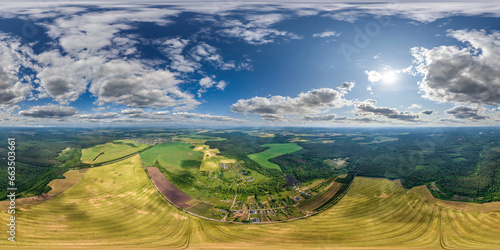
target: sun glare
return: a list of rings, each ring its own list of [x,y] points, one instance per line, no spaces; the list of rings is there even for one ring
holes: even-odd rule
[[[393,83],[397,78],[397,76],[395,72],[393,71],[388,71],[384,73],[382,77],[383,82],[389,83]]]

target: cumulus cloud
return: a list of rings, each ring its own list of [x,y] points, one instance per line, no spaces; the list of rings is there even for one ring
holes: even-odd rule
[[[200,78],[199,84],[201,87],[198,92],[198,96],[201,97],[201,93],[203,93],[207,91],[207,89],[214,87],[220,90],[224,90],[228,83],[222,80],[218,82],[213,79],[213,78],[209,76],[206,76],[201,79]]]
[[[133,108],[131,109],[126,109],[121,111],[122,114],[127,115],[142,114],[146,112],[142,109],[137,108]]]
[[[32,117],[37,118],[63,118],[73,116],[77,114],[77,110],[73,107],[67,106],[62,106],[50,104],[49,105],[43,106],[34,106],[27,110],[23,110],[19,112],[19,115]]]
[[[408,108],[411,109],[418,109],[422,108],[422,106],[418,104],[413,104]]]
[[[371,70],[373,71],[365,71],[365,72],[368,76],[368,81],[372,82],[373,83],[380,81],[382,78],[383,77],[381,73]]]
[[[423,114],[428,115],[430,115],[434,113],[434,111],[432,110],[425,110],[420,112]]]
[[[97,57],[92,57],[81,59],[75,59],[68,56],[63,56],[57,50],[47,51],[35,56],[37,63],[34,68],[38,71],[36,75],[40,82],[40,87],[37,89],[40,93],[39,97],[51,97],[58,102],[62,104],[68,104],[76,100],[87,91],[87,87],[93,76],[93,67],[101,65],[103,63],[104,59]]]
[[[125,109],[121,111],[122,114],[127,116],[130,119],[141,119],[148,120],[146,119],[153,120],[171,120],[170,117],[165,116],[171,112],[167,110],[163,111],[157,111],[152,113],[144,111],[145,110],[137,108],[133,108],[131,109]]]
[[[217,52],[217,48],[214,47],[203,42],[194,47],[191,51],[191,56],[194,60],[199,62],[202,61],[208,62],[212,64],[214,66],[222,70],[230,70],[235,68],[236,66],[234,62],[232,61],[228,62],[224,62],[223,57]]]
[[[14,105],[26,99],[27,96],[31,94],[32,86],[19,76],[20,72],[19,71],[20,66],[29,66],[28,58],[31,51],[26,47],[22,45],[19,41],[0,32],[0,106],[7,105]]]
[[[355,85],[355,83],[353,82],[346,82],[342,83],[340,87],[337,88],[340,90],[348,90],[350,91]]]
[[[87,12],[76,15],[64,16],[57,16],[54,21],[45,23],[47,34],[61,45],[62,50],[47,51],[35,56],[36,62],[34,68],[39,85],[37,98],[52,98],[61,104],[65,105],[75,101],[83,94],[88,91],[96,97],[98,105],[113,103],[130,107],[148,107],[159,108],[174,107],[178,110],[190,110],[200,103],[189,92],[181,90],[179,86],[181,82],[177,74],[165,69],[159,69],[150,62],[143,60],[126,58],[135,51],[137,36],[121,33],[121,31],[133,29],[136,22],[149,22],[158,25],[166,25],[171,22],[167,17],[175,15],[180,11],[164,8],[133,8],[135,9]],[[162,46],[172,61],[172,69],[182,72],[192,72],[199,66],[193,61],[184,60],[181,54],[188,41],[181,39],[164,41]]]
[[[118,46],[122,47],[121,52],[127,51],[136,43],[132,38],[125,37],[115,40],[116,36],[120,31],[132,29],[134,26],[130,23],[139,22],[151,22],[160,25],[165,25],[171,22],[165,17],[176,15],[179,11],[168,8],[149,8],[139,7],[132,10],[119,10],[100,12],[89,12],[77,15],[69,15],[56,18],[54,22],[44,24],[48,30],[48,35],[54,39],[57,39],[62,48],[71,55],[75,55],[83,51],[95,54],[100,53],[101,49],[110,46],[114,47]]]
[[[320,37],[318,38],[332,37],[336,37],[340,35],[341,34],[334,31],[326,31],[324,32],[312,34],[314,35],[312,36],[316,38]]]
[[[478,109],[465,106],[461,105],[463,106],[456,106],[448,110],[446,110],[446,113],[451,115],[457,119],[482,120],[488,118],[487,116],[481,115],[479,114],[480,110]]]
[[[142,64],[135,60],[130,60],[126,62],[121,60],[113,60],[102,65],[96,73],[96,77],[88,90],[98,98],[97,103],[101,105],[108,103],[122,104],[131,107],[146,108],[144,107],[162,108],[171,107],[191,109],[200,103],[195,100],[193,95],[187,92],[181,91],[178,86],[180,80],[176,79],[175,74],[167,70],[156,70],[147,68]]]
[[[216,85],[216,83],[211,77],[207,76],[205,77],[201,79],[200,78],[199,85],[202,86],[204,88],[209,88],[215,85]]]
[[[335,122],[346,123],[388,123],[385,121],[383,121],[371,118],[365,117],[360,118],[342,117],[336,117],[335,120]]]
[[[335,114],[327,114],[327,115],[309,116],[305,116],[304,115],[303,120],[308,121],[329,121],[333,120],[336,116]]]
[[[365,116],[373,115],[374,116],[385,117],[389,119],[403,121],[411,122],[415,122],[419,121],[419,115],[414,113],[398,111],[398,110],[394,108],[384,107],[379,107],[375,106],[376,100],[369,99],[355,105],[356,107],[356,115]]]
[[[170,111],[166,110],[162,111],[157,111],[152,114],[159,115],[165,115],[170,113]]]
[[[171,66],[170,64],[171,69],[182,72],[193,72],[202,66],[200,64],[188,59],[187,60],[183,54],[183,51],[189,42],[190,41],[186,39],[176,38],[171,38],[164,41],[160,42],[161,50],[171,61]]]
[[[440,102],[475,104],[500,106],[500,31],[493,31],[489,33],[484,30],[448,30],[448,36],[463,42],[466,46],[462,48],[455,46],[441,46],[430,49],[422,48],[412,48],[412,53],[415,59],[416,68],[420,74],[424,76],[423,80],[419,83],[420,90],[424,92],[424,97],[428,99]]]
[[[247,19],[243,22],[239,20],[223,20],[221,24],[224,28],[218,32],[223,36],[239,38],[250,44],[257,45],[271,43],[273,43],[275,38],[279,37],[283,37],[291,39],[300,39],[299,35],[286,31],[281,31],[270,27],[274,24],[285,19],[284,15],[276,13],[272,14],[263,14],[249,15],[244,18]]]
[[[120,114],[113,112],[107,112],[105,113],[84,114],[80,114],[79,117],[83,119],[95,120],[108,119],[112,119],[120,117]]]
[[[182,112],[178,112],[173,114],[175,116],[182,119],[198,119],[214,121],[219,122],[229,122],[242,123],[246,122],[245,120],[233,118],[226,116],[214,115],[204,114],[194,113]]]
[[[269,119],[270,118],[274,120],[280,119],[285,115],[291,115],[314,114],[326,109],[338,108],[349,104],[347,100],[343,99],[343,94],[336,90],[328,88],[322,88],[320,89],[314,89],[310,91],[301,93],[296,97],[272,96],[267,98],[265,97],[255,97],[246,100],[241,99],[231,106],[231,110],[234,112],[248,114],[248,113],[258,115],[265,119]]]
[[[390,15],[399,15],[403,17],[422,22],[431,22],[441,18],[457,15],[466,15],[466,16],[487,14],[493,16],[500,16],[500,7],[493,1],[458,1],[451,5],[449,1],[428,1],[423,4],[421,2],[389,1],[372,0],[346,3],[346,1],[319,0],[307,2],[303,1],[292,1],[276,0],[271,4],[263,5],[245,1],[198,0],[194,5],[192,1],[177,1],[174,5],[175,9],[191,12],[226,15],[243,10],[256,12],[264,10],[268,12],[279,11],[291,11],[300,16],[310,16],[325,12],[337,20],[353,21],[360,16],[371,14],[379,16]],[[54,17],[61,13],[70,14],[76,14],[84,10],[81,6],[89,1],[74,1],[68,6],[62,2],[53,4],[46,2],[39,4],[34,0],[30,0],[36,8],[26,9],[26,1],[11,2],[0,6],[5,12],[0,12],[0,15],[10,17],[14,14],[26,14],[39,18]],[[144,8],[145,4],[141,4],[136,1],[124,0],[107,0],[103,6],[108,7],[121,7],[125,4],[137,9]],[[153,18],[154,15],[145,13],[145,18]],[[40,8],[46,5],[50,8]]]

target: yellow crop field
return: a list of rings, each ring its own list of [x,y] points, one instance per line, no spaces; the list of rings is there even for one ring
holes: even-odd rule
[[[194,150],[197,151],[203,152],[204,154],[201,166],[200,165],[200,170],[203,171],[214,172],[219,171],[220,164],[223,163],[236,163],[236,160],[225,157],[221,155],[219,155],[220,153],[219,149],[215,148],[216,149],[212,149],[207,145],[197,145]]]
[[[390,180],[356,177],[349,191],[343,199],[330,209],[315,216],[291,222],[268,224],[233,224],[207,220],[192,216],[175,208],[162,197],[150,181],[141,165],[140,156],[135,156],[117,163],[90,169],[78,183],[59,195],[42,203],[23,208],[16,213],[17,232],[15,245],[6,240],[0,241],[0,249],[25,248],[59,248],[80,247],[107,248],[111,247],[164,248],[187,247],[191,248],[266,249],[358,248],[362,247],[383,249],[392,248],[500,248],[500,206],[476,206],[474,210],[458,210],[444,203],[437,204],[414,190],[405,190]],[[8,216],[6,211],[0,211],[0,224],[7,224]]]
[[[139,151],[148,147],[150,145],[137,143],[131,140],[116,140],[115,142],[109,143],[94,146],[90,148],[82,149],[82,153],[81,160],[84,163],[100,163],[109,161],[117,159]]]

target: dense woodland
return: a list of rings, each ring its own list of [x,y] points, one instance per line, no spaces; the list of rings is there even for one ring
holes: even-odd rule
[[[306,142],[296,142],[305,149],[293,153],[279,156],[269,160],[281,167],[283,173],[291,174],[301,182],[332,176],[349,171],[355,171],[359,176],[378,177],[393,179],[401,179],[403,186],[409,188],[434,182],[437,190],[431,190],[436,197],[447,199],[457,199],[479,202],[484,202],[500,200],[500,130],[496,128],[454,128],[440,129],[382,129],[374,130],[338,129],[334,130],[320,129],[308,129],[295,131],[295,133],[308,134]],[[206,142],[212,147],[217,147],[221,150],[222,154],[244,160],[249,167],[260,171],[246,155],[264,150],[259,144],[287,142],[296,136],[288,133],[278,134],[273,138],[249,137],[246,133],[234,132],[225,134],[215,133],[209,135],[223,137],[228,141]],[[334,169],[323,162],[327,159],[340,158],[350,157],[346,169]],[[371,143],[376,137],[382,135],[398,139],[394,141]],[[320,141],[334,138],[335,143],[324,143]],[[341,133],[343,136],[331,135],[332,132]],[[312,137],[310,133],[318,135]]]

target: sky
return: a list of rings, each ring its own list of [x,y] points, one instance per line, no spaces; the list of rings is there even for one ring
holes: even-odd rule
[[[152,1],[40,1],[18,0],[2,2],[0,6],[0,126],[64,126],[79,127],[142,126],[317,126],[325,127],[383,126],[500,126],[500,6],[494,1],[314,1]]]

